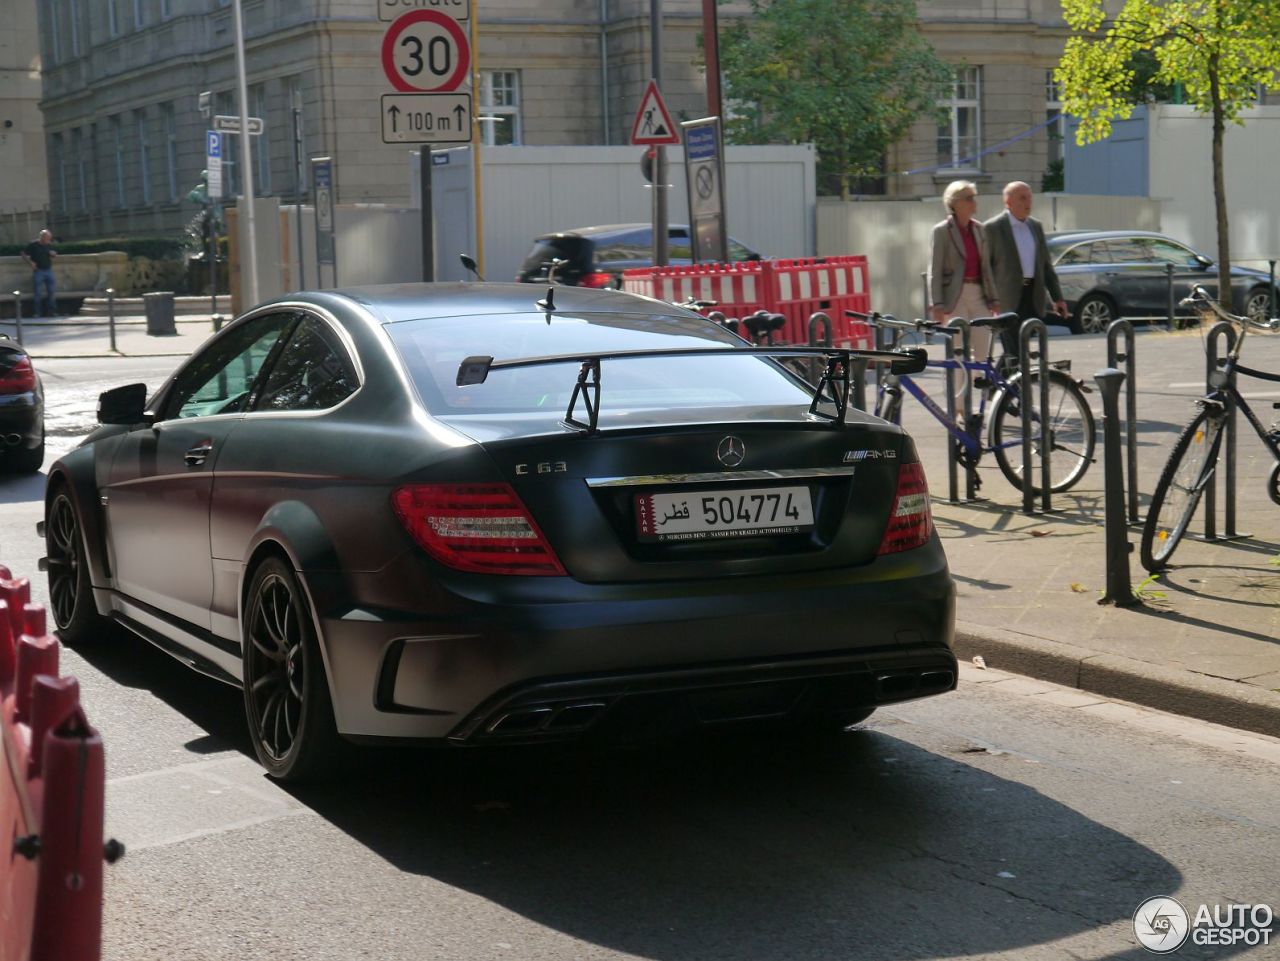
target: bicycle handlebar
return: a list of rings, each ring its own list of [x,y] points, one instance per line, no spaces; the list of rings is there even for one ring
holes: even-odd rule
[[[1180,306],[1204,308],[1221,319],[1239,326],[1250,326],[1256,329],[1272,331],[1280,330],[1280,318],[1272,318],[1266,321],[1259,321],[1247,316],[1231,314],[1223,308],[1217,300],[1211,297],[1207,289],[1197,284],[1192,286],[1190,293],[1180,301]]]

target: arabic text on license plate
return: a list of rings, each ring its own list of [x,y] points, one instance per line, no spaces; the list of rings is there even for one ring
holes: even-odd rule
[[[650,494],[636,496],[637,531],[640,541],[664,541],[743,537],[761,533],[776,534],[801,532],[813,528],[813,515],[809,488],[802,486],[794,487]]]

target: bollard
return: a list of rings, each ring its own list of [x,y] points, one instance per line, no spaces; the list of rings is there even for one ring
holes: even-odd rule
[[[107,294],[108,304],[109,332],[109,344],[111,352],[117,352],[116,339],[116,324],[114,303],[115,289],[108,287],[105,292]]]
[[[1122,318],[1112,322],[1107,331],[1107,368],[1112,369],[1119,368],[1120,362],[1124,364],[1126,398],[1125,429],[1127,469],[1126,491],[1130,524],[1138,525],[1139,521],[1138,510],[1137,438],[1135,344],[1135,335],[1132,323]],[[1116,342],[1122,334],[1125,339],[1124,353],[1118,352]]]
[[[1277,317],[1277,295],[1275,274],[1277,261],[1273,259],[1268,261],[1269,265],[1269,302],[1270,308],[1268,314],[1269,319]]]
[[[1123,372],[1114,368],[1107,368],[1094,375],[1100,389],[1103,405],[1105,512],[1106,576],[1106,592],[1099,604],[1111,603],[1122,608],[1142,604],[1132,590],[1129,571],[1129,555],[1132,550],[1127,535],[1119,424],[1119,391],[1127,376]]]
[[[1020,405],[1022,432],[1023,494],[1023,512],[1029,514],[1035,513],[1031,458],[1032,448],[1031,419],[1032,406],[1029,385],[1033,359],[1038,359],[1040,368],[1046,372],[1040,379],[1040,396],[1038,408],[1041,412],[1040,424],[1041,466],[1041,512],[1051,513],[1050,462],[1052,444],[1047,415],[1049,407],[1048,390],[1049,386],[1048,367],[1047,328],[1041,319],[1031,318],[1023,321],[1019,331],[1019,364],[1021,376]],[[1032,352],[1029,345],[1033,335],[1037,338],[1038,351]]]
[[[19,346],[23,346],[22,316],[21,305],[21,290],[13,290],[15,309],[15,334],[16,340]]]
[[[1171,331],[1181,326],[1177,321],[1175,315],[1175,302],[1173,276],[1174,274],[1174,265],[1167,262],[1165,266],[1166,276],[1167,308],[1168,328]]]
[[[922,307],[920,316],[926,318],[931,318],[931,312],[932,300],[927,270],[920,273],[922,289]]]

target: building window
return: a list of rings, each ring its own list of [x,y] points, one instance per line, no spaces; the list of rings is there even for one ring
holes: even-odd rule
[[[118,0],[105,0],[105,4],[107,9],[108,25],[108,35],[114,38],[120,34],[117,4]]]
[[[138,174],[140,178],[140,199],[142,204],[149,205],[152,201],[149,142],[145,110],[136,110],[135,115],[136,132],[140,163],[138,169]]]
[[[125,149],[121,117],[117,116],[110,120],[115,162],[116,192],[117,207],[124,208],[127,204],[125,188]]]
[[[970,66],[956,67],[949,97],[938,103],[948,117],[938,126],[937,153],[939,166],[963,169],[979,169],[978,156],[981,150],[981,118],[980,114],[981,68]]]
[[[56,177],[56,193],[54,198],[54,205],[59,211],[64,212],[69,208],[69,199],[67,191],[66,162],[65,147],[62,133],[56,133],[51,136],[51,151]]]
[[[170,200],[177,200],[179,195],[178,168],[178,139],[175,109],[173,104],[162,104],[161,109],[161,114],[165,143],[166,170]]]
[[[487,71],[482,73],[480,104],[480,123],[484,145],[520,144],[522,140],[520,113],[520,96],[519,75],[518,71]]]
[[[72,57],[78,57],[80,53],[79,30],[79,0],[68,0],[67,16],[69,21],[70,43]]]
[[[161,19],[168,19],[172,17],[172,0],[161,0],[160,8]]]
[[[251,106],[250,115],[262,119],[264,127],[262,134],[251,138],[250,144],[254,153],[255,193],[261,196],[271,193],[271,179],[269,137],[270,128],[267,124],[268,110],[268,101],[266,84],[259,84],[249,89],[249,98]]]
[[[57,65],[61,60],[61,20],[59,4],[55,2],[48,5],[48,19],[49,39],[48,50],[49,66]]]
[[[78,129],[72,132],[72,141],[76,167],[78,207],[80,211],[88,210],[87,163],[83,132]]]
[[[1061,89],[1054,79],[1054,70],[1047,70],[1045,76],[1046,116],[1048,123],[1046,130],[1048,146],[1047,157],[1049,164],[1063,160],[1065,129],[1065,117],[1062,112]]]
[[[133,20],[135,29],[141,29],[145,24],[145,13],[143,0],[133,0]]]

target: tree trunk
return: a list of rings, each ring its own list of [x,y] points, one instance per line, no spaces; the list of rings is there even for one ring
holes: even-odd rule
[[[1212,159],[1218,245],[1219,302],[1226,311],[1234,312],[1232,289],[1230,281],[1229,218],[1226,194],[1224,171],[1225,118],[1221,95],[1218,53],[1209,56],[1208,71],[1212,101]]]

